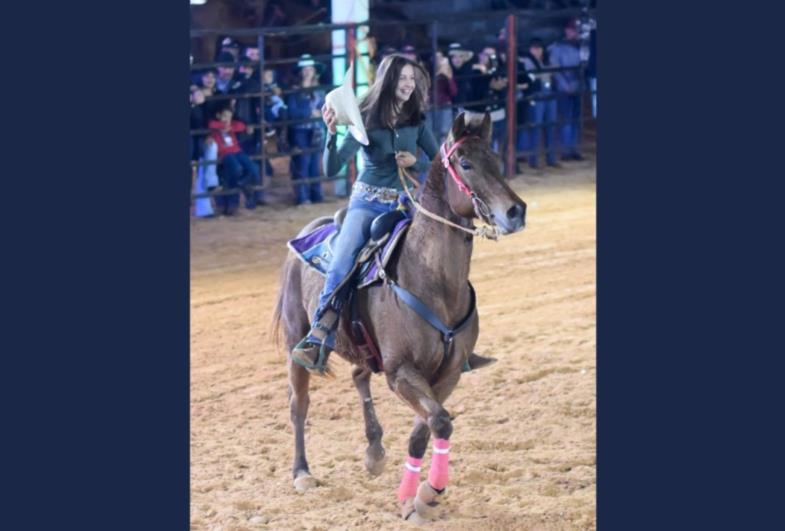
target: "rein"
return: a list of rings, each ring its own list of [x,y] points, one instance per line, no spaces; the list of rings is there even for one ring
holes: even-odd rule
[[[425,209],[412,195],[404,177],[408,178],[413,182],[417,181],[402,168],[398,167],[399,178],[408,197],[417,210],[429,218],[473,235],[496,241],[500,234],[497,226],[493,221],[493,216],[485,202],[463,182],[450,161],[450,158],[467,137],[465,137],[453,143],[448,151],[445,147],[446,143],[441,145],[440,150],[442,163],[457,186],[463,193],[471,198],[476,216],[484,221],[489,225],[470,229],[449,220]]]

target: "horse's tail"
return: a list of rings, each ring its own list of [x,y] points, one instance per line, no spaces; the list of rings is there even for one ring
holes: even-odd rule
[[[288,254],[283,265],[280,279],[277,299],[273,314],[271,325],[271,336],[273,340],[276,351],[280,351],[281,337],[281,320],[283,316],[284,296],[287,288],[292,262],[291,258]]]
[[[279,285],[278,294],[275,308],[274,309],[271,325],[271,336],[273,340],[276,352],[280,350],[281,334],[281,322],[282,314],[285,285],[283,281],[287,278],[283,274]],[[286,271],[288,263],[288,259],[284,265],[283,270]]]
[[[281,325],[284,312],[285,296],[291,290],[300,290],[294,286],[299,286],[299,282],[291,283],[292,275],[300,274],[294,269],[300,261],[294,255],[290,250],[287,254],[282,267],[277,301],[273,314],[271,325],[271,335],[276,350],[280,351],[281,338],[282,332]],[[312,231],[316,228],[333,220],[333,217],[320,217],[308,224],[298,233],[297,237],[300,237]],[[291,293],[289,293],[289,300],[298,298]]]

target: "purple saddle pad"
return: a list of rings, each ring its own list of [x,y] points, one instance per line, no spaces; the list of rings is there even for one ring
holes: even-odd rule
[[[325,275],[332,259],[332,244],[337,234],[337,228],[334,222],[330,222],[315,229],[302,237],[289,240],[287,245],[300,259],[323,275]],[[407,227],[411,220],[407,217],[398,222],[383,247],[375,253],[381,253],[381,260],[385,265],[400,238],[399,234]],[[368,260],[361,268],[357,284],[361,288],[369,285],[379,279],[379,273],[378,266],[375,260]]]

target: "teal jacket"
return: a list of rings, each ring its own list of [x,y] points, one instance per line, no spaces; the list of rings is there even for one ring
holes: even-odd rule
[[[438,151],[438,146],[432,132],[425,124],[414,126],[407,126],[394,129],[380,128],[368,130],[369,146],[362,146],[351,134],[347,134],[340,148],[337,147],[337,137],[329,132],[323,156],[323,167],[327,176],[335,176],[346,162],[353,158],[361,147],[364,166],[357,180],[369,185],[402,190],[395,160],[395,151],[407,151],[417,157],[417,147],[422,148],[428,158],[428,162],[420,160],[407,170],[414,177],[427,170]]]

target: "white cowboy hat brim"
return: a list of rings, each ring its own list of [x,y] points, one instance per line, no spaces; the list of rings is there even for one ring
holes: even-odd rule
[[[360,111],[352,86],[353,72],[354,65],[352,63],[346,73],[342,85],[328,93],[325,98],[326,103],[335,111],[336,117],[336,123],[339,125],[348,125],[349,131],[355,139],[363,145],[367,146],[369,142]]]

